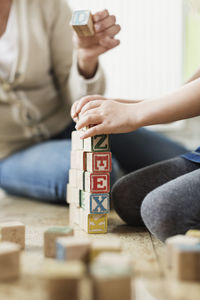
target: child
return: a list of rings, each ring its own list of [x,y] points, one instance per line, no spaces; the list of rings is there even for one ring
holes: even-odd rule
[[[188,229],[195,228],[200,229],[200,147],[195,152],[186,154],[172,159],[161,162],[129,174],[118,181],[114,186],[112,192],[112,197],[116,211],[127,224],[135,226],[139,226],[144,223],[149,230],[157,237],[163,241],[170,236],[178,234],[184,234]],[[144,126],[167,123],[194,117],[200,115],[200,71],[198,71],[190,82],[173,93],[160,98],[144,101],[132,101],[109,99],[99,96],[91,96],[85,97],[73,105],[71,113],[75,121],[78,113],[80,118],[76,126],[78,130],[86,126],[95,125],[82,134],[82,139],[98,134],[123,133],[133,131]],[[148,153],[148,144],[146,150]]]

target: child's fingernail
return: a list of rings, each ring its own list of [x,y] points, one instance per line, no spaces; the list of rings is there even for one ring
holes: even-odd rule
[[[95,28],[96,32],[98,32],[102,29],[101,28],[99,24],[95,24]]]

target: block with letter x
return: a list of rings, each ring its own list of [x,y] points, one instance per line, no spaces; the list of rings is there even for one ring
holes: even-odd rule
[[[86,151],[86,167],[87,171],[92,172],[111,172],[112,168],[112,157],[111,152],[101,152],[103,153],[97,152],[91,152],[87,153]]]
[[[110,212],[110,196],[108,193],[102,194],[93,194],[82,191],[81,192],[81,206],[83,210],[89,214],[106,214]]]
[[[109,193],[110,191],[110,174],[108,173],[95,173],[85,172],[84,177],[84,189],[86,192],[93,193]]]

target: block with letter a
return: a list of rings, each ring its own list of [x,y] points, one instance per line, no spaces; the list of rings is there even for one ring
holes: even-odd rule
[[[84,179],[84,187],[86,192],[93,193],[109,193],[110,191],[110,177],[109,173],[102,173],[104,174],[99,173],[95,173],[85,172]]]
[[[86,166],[87,171],[92,172],[111,172],[112,168],[112,157],[111,152],[102,152],[104,153],[96,152],[88,152],[90,153],[86,153]]]

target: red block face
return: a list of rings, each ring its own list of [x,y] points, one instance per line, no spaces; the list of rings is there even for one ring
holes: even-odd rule
[[[91,174],[90,177],[90,187],[91,193],[109,193],[110,191],[110,176],[107,172],[106,174]]]
[[[112,168],[112,160],[111,153],[109,152],[105,153],[93,153],[93,171],[96,172],[111,172]]]

